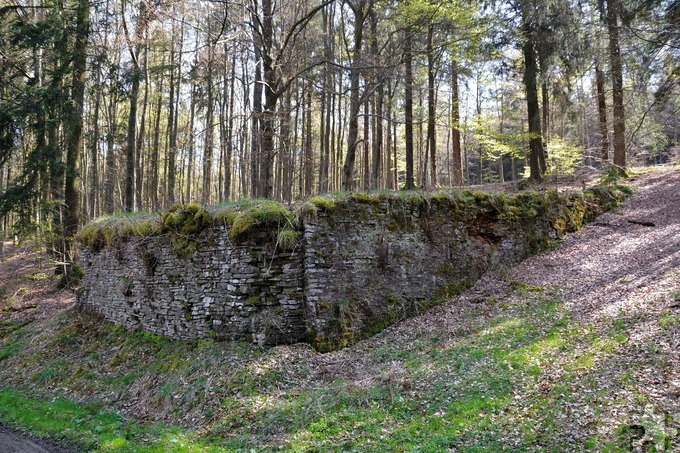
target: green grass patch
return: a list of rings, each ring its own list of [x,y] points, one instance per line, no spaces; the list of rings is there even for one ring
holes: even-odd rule
[[[208,452],[227,451],[205,441],[195,432],[189,432],[180,428],[159,424],[150,424],[138,423],[117,413],[105,410],[99,404],[80,404],[62,397],[40,398],[26,396],[15,388],[0,387],[0,419],[4,423],[21,427],[41,436],[47,436],[65,441],[86,451],[109,452]]]

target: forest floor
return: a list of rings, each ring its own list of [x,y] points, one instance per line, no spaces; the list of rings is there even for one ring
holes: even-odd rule
[[[468,291],[418,317],[404,320],[371,338],[340,351],[322,354],[303,344],[263,349],[245,343],[179,342],[145,333],[132,333],[74,310],[74,294],[56,290],[50,262],[37,249],[6,244],[0,271],[0,422],[71,443],[75,451],[362,451],[680,451],[680,167],[641,170],[627,183],[635,194],[620,207],[565,238],[558,246],[506,270],[487,274]]]

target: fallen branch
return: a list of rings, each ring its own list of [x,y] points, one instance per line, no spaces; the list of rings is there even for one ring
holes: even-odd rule
[[[646,221],[636,220],[632,219],[628,219],[627,221],[632,224],[636,224],[648,227],[655,227],[656,225],[654,223]]]

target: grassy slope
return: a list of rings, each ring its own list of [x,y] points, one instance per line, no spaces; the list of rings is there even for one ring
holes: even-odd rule
[[[262,350],[243,344],[172,341],[144,333],[127,334],[117,327],[66,311],[40,332],[28,325],[3,336],[0,351],[1,362],[0,419],[43,435],[55,436],[101,451],[193,451],[270,450],[276,446],[291,451],[441,451],[450,447],[468,451],[562,451],[585,450],[628,451],[642,422],[631,423],[631,414],[644,418],[646,397],[637,390],[633,369],[641,364],[618,363],[627,338],[625,322],[615,320],[604,333],[573,323],[560,302],[558,291],[517,284],[512,296],[499,304],[492,300],[462,307],[461,322],[452,330],[417,330],[415,320],[406,322],[406,339],[397,326],[372,341],[334,355],[321,355],[301,345]],[[672,439],[654,414],[648,414],[646,432],[658,431],[651,440],[661,447],[671,447]],[[617,396],[623,391],[638,394],[637,408]]]

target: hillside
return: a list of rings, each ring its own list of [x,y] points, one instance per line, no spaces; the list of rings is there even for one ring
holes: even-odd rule
[[[34,250],[5,244],[6,260],[0,263],[0,422],[65,440],[78,450],[121,451],[268,451],[278,448],[288,451],[672,451],[680,446],[680,267],[680,171],[676,168],[643,173],[626,182],[636,193],[616,211],[604,215],[551,250],[504,271],[485,275],[470,290],[418,317],[405,320],[373,337],[340,351],[321,354],[305,344],[262,349],[245,343],[180,342],[142,333],[131,333],[73,310],[73,294],[55,291],[48,261]]]

